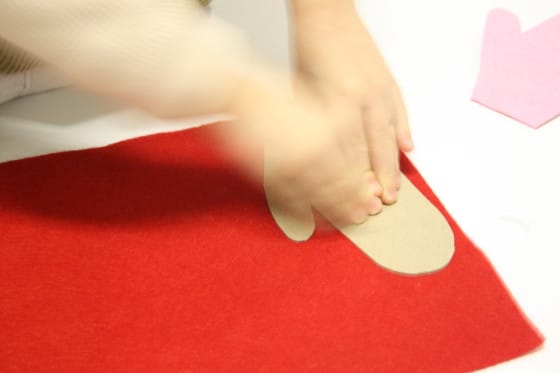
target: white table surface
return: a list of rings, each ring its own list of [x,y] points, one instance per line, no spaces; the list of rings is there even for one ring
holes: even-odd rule
[[[447,1],[443,0],[409,1],[404,0],[376,1],[359,1],[361,14],[375,36],[400,83],[406,99],[416,145],[413,160],[430,185],[460,225],[489,258],[522,308],[547,339],[543,348],[535,353],[488,370],[495,372],[560,372],[560,235],[560,194],[560,178],[555,172],[560,169],[560,118],[536,131],[470,101],[478,71],[483,31],[488,11],[498,7],[508,9],[519,16],[524,30],[560,13],[560,2],[547,0],[519,1],[474,0],[470,1]]]
[[[376,38],[401,85],[408,107],[416,148],[411,157],[429,184],[465,232],[487,255],[521,307],[546,338],[544,347],[533,353],[486,370],[490,372],[560,372],[560,234],[558,214],[560,210],[560,178],[556,173],[560,168],[560,119],[556,119],[538,130],[534,130],[470,101],[478,70],[481,41],[486,15],[492,8],[503,7],[518,14],[525,29],[560,13],[560,3],[549,0],[515,1],[476,0],[470,1],[429,0],[421,1],[394,0],[388,1],[358,0],[362,16]],[[219,117],[196,118],[185,121],[161,122],[132,110],[118,108],[91,96],[70,90],[59,90],[14,101],[0,106],[0,161],[64,150],[98,146],[141,135],[184,128],[214,121]],[[282,7],[275,5],[270,8],[251,0],[238,0],[245,12],[262,13],[259,18],[272,17],[264,33],[262,21],[253,23],[252,41],[271,58],[286,63],[285,24]],[[227,0],[215,1],[215,10],[237,22],[248,17],[248,13],[236,14]]]

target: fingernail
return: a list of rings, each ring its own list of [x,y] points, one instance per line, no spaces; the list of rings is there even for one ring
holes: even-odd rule
[[[382,209],[382,203],[380,199],[376,197],[374,197],[368,202],[367,206],[367,210],[369,215],[375,215],[380,213]]]
[[[396,202],[397,200],[397,190],[395,189],[389,189],[391,190],[386,190],[383,195],[383,202],[385,202],[387,204],[392,204]]]
[[[371,186],[372,192],[375,196],[380,197],[381,197],[382,193],[383,193],[383,189],[379,183],[377,181],[373,173],[371,172],[370,172],[367,177],[367,181],[370,186]]]
[[[364,210],[362,209],[360,209],[356,211],[355,212],[351,217],[351,220],[353,224],[361,224],[367,220],[369,214]]]
[[[371,185],[373,193],[376,197],[381,197],[381,196],[383,193],[383,189],[380,184],[375,181],[374,181],[369,185]]]
[[[406,141],[408,149],[411,150],[414,148],[414,141],[413,143],[412,139],[408,138],[410,139],[406,139],[408,140]]]
[[[403,151],[409,151],[413,150],[414,146],[414,144],[411,138],[407,138],[403,140]]]

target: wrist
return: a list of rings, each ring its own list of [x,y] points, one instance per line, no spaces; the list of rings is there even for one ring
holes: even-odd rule
[[[361,22],[353,1],[307,0],[292,0],[292,25],[296,48],[299,48],[301,43],[305,44],[307,40],[314,40],[323,38],[334,33],[345,32],[347,26]]]

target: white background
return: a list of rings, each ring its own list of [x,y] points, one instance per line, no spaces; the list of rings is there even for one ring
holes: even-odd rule
[[[536,131],[470,101],[476,78],[485,17],[492,8],[501,7],[517,13],[525,30],[559,13],[560,2],[549,0],[477,0],[467,1],[423,0],[365,0],[357,1],[361,14],[378,42],[400,84],[407,102],[416,148],[411,157],[427,181],[463,229],[488,256],[522,308],[547,339],[543,348],[534,353],[499,366],[488,368],[489,372],[560,372],[560,269],[560,242],[558,213],[560,209],[560,118]],[[84,94],[61,90],[19,100],[0,106],[0,161],[62,150],[97,146],[145,134],[182,128],[212,121],[216,118],[203,118],[171,123],[164,123],[129,110],[120,109]],[[284,66],[288,65],[287,27],[283,1],[229,0],[214,0],[214,11],[246,29],[250,41],[268,58]]]

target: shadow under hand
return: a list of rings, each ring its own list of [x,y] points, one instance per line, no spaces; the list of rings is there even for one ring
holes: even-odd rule
[[[160,159],[156,156],[150,155],[148,146],[143,152],[123,152],[121,147],[113,147],[55,154],[22,161],[10,162],[0,166],[0,207],[4,212],[13,210],[52,219],[63,219],[86,224],[135,224],[155,223],[176,218],[192,218],[202,214],[219,214],[224,208],[247,209],[256,204],[262,204],[262,192],[223,165],[165,156]],[[153,153],[160,154],[162,149],[152,149]]]

